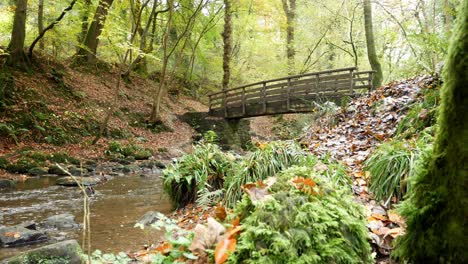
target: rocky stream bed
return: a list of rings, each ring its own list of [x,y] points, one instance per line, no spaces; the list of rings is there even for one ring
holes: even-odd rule
[[[91,162],[82,167],[72,166],[67,167],[68,171],[75,175],[87,185],[90,186],[88,190],[91,197],[91,228],[92,248],[115,253],[120,251],[137,250],[146,244],[157,242],[160,235],[157,231],[142,230],[133,226],[147,211],[156,210],[163,213],[169,213],[171,209],[170,201],[163,193],[160,175],[162,170],[169,161],[146,160],[142,161],[118,163],[114,162],[97,163]],[[66,241],[70,239],[81,241],[82,237],[81,223],[83,218],[83,195],[72,178],[53,167],[36,176],[27,178],[23,181],[14,182],[2,179],[0,185],[0,260],[34,248],[61,241]]]

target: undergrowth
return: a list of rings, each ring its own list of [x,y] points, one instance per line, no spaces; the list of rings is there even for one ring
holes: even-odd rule
[[[353,202],[350,190],[332,188],[329,179],[305,166],[294,166],[276,175],[277,182],[269,188],[270,198],[259,202],[252,202],[247,194],[243,196],[242,200],[234,210],[234,215],[241,216],[242,231],[237,241],[237,247],[235,251],[229,258],[227,263],[373,263],[369,245],[367,241],[368,235],[362,206]],[[310,180],[316,184],[313,189],[317,191],[316,195],[302,191],[291,183],[291,178],[302,177]]]
[[[410,140],[404,141],[396,140],[384,143],[378,147],[364,163],[364,169],[370,172],[370,190],[374,195],[377,200],[382,200],[389,203],[393,197],[397,201],[401,200],[411,187],[408,179],[414,176],[416,172],[417,164],[428,147],[429,149],[434,139],[431,134],[424,132],[418,140]]]
[[[440,99],[439,90],[439,84],[437,81],[436,83],[421,90],[421,99],[415,102],[409,106],[408,105],[409,109],[405,116],[399,123],[396,130],[395,134],[396,138],[401,139],[406,139],[411,138],[420,134],[425,128],[433,126],[436,122],[436,115]]]
[[[292,141],[277,141],[266,144],[260,144],[256,150],[246,155],[235,164],[231,175],[227,178],[224,186],[226,191],[224,201],[227,206],[232,207],[240,198],[242,194],[241,186],[247,183],[261,180],[274,175],[280,171],[296,164],[303,162],[306,157],[306,153],[302,150],[298,144]]]
[[[218,146],[210,143],[195,145],[193,153],[185,155],[180,159],[163,171],[164,189],[171,199],[174,204],[178,206],[183,206],[196,200],[199,192],[210,192],[222,188],[224,179],[231,169],[231,164],[234,160],[233,156],[222,152]]]

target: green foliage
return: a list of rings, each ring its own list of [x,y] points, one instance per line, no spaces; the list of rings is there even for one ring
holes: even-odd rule
[[[401,214],[406,220],[407,227],[405,235],[399,238],[393,256],[402,262],[415,263],[468,263],[468,246],[466,242],[467,205],[468,201],[466,188],[468,176],[468,144],[468,91],[467,87],[468,79],[467,73],[468,69],[468,1],[464,0],[460,2],[460,7],[444,70],[444,84],[441,91],[441,104],[437,119],[438,127],[433,149],[426,157],[418,168],[412,183],[412,188],[399,210]]]
[[[224,154],[217,145],[207,143],[205,144],[199,144],[194,146],[193,153],[185,155],[174,163],[170,165],[163,171],[164,189],[171,199],[174,204],[178,206],[183,206],[197,199],[197,193],[201,190],[206,189],[210,192],[219,189],[223,186],[224,179],[231,169],[231,164],[235,158],[228,154]]]
[[[131,262],[131,260],[127,255],[126,253],[122,252],[121,252],[117,254],[108,253],[104,253],[99,250],[97,250],[92,253],[91,258],[91,264],[105,264],[109,263],[122,264],[126,264],[130,262]]]
[[[274,175],[280,171],[291,166],[305,161],[305,153],[298,144],[292,141],[277,141],[262,145],[262,143],[257,150],[248,154],[236,163],[235,168],[232,175],[226,179],[225,186],[226,191],[225,198],[226,205],[232,207],[240,198],[242,194],[241,186],[249,182],[255,182],[259,180],[265,179],[270,176]]]
[[[206,143],[210,143],[215,144],[219,141],[219,138],[215,131],[211,130],[209,130],[203,134],[203,138]]]
[[[368,233],[362,207],[354,202],[350,192],[346,190],[332,188],[327,178],[315,172],[309,167],[294,166],[281,172],[277,176],[277,181],[269,190],[272,197],[263,201],[252,202],[246,194],[235,209],[234,213],[240,216],[243,229],[237,241],[236,251],[229,258],[228,263],[373,263],[368,242]],[[290,180],[295,177],[302,177],[313,180],[317,185],[319,192],[318,196],[302,192],[290,184]]]
[[[69,155],[67,152],[57,152],[50,155],[49,155],[47,159],[51,162],[56,163],[70,163],[76,165],[80,165],[80,160],[70,156]]]
[[[14,125],[10,124],[2,123],[0,123],[0,136],[5,137],[9,137],[14,140],[17,145],[18,143],[18,136],[25,132],[27,132],[30,130],[22,128],[16,129]]]
[[[6,167],[10,164],[8,160],[4,157],[0,157],[0,169],[6,169]]]

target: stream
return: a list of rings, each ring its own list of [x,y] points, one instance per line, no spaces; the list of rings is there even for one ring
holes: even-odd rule
[[[171,203],[162,190],[161,170],[146,170],[142,172],[130,174],[121,174],[104,183],[94,187],[96,193],[91,199],[91,232],[92,250],[98,249],[107,253],[116,253],[122,251],[133,251],[141,249],[143,245],[157,242],[161,235],[157,230],[142,230],[133,226],[147,211],[153,210],[168,214],[171,210]],[[65,213],[73,213],[76,222],[82,223],[83,215],[83,197],[78,187],[67,187],[55,185],[57,177],[32,177],[23,182],[18,182],[14,190],[0,190],[0,224],[8,226],[15,225],[29,221],[39,222],[53,215]],[[45,243],[40,243],[35,245],[12,248],[0,248],[0,259],[17,254],[30,248],[47,245]],[[82,228],[58,233],[65,239],[77,239],[81,244],[82,238]]]

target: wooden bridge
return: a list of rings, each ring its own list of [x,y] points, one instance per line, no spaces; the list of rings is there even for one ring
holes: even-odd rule
[[[352,96],[373,89],[372,85],[373,71],[363,71],[359,72],[355,67],[310,73],[263,81],[217,92],[209,94],[209,115],[227,118],[243,118],[267,115],[291,113],[298,113],[313,112],[312,101],[338,100],[345,96]]]

